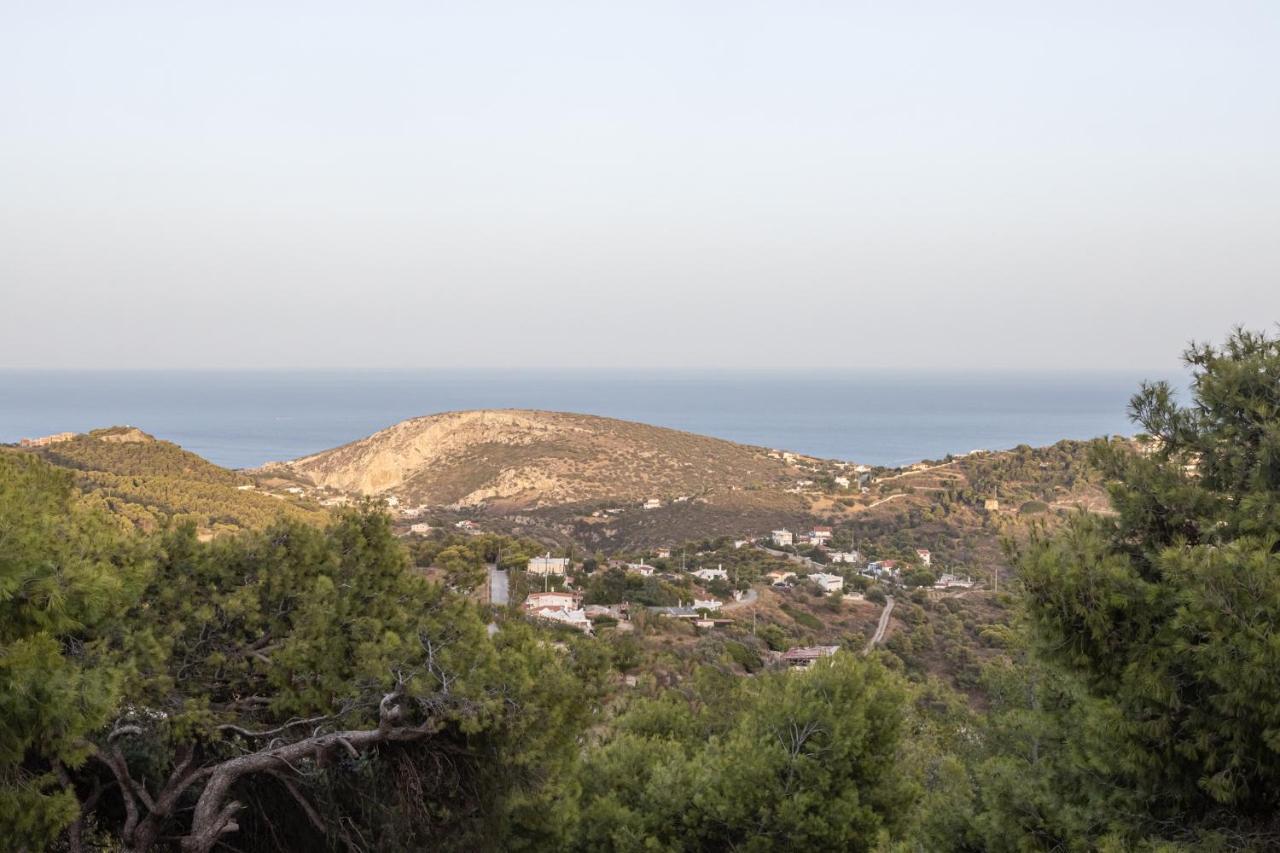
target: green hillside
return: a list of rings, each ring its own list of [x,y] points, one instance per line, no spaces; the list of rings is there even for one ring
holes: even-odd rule
[[[20,448],[4,452],[30,453],[75,474],[75,481],[90,503],[99,505],[133,526],[150,532],[171,523],[193,522],[203,536],[243,529],[257,529],[285,519],[322,524],[328,517],[327,511],[286,498],[255,492],[253,479],[211,463],[173,443],[157,439],[135,428],[115,427],[97,430],[44,446]]]

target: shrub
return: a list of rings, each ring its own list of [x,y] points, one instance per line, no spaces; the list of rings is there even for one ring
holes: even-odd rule
[[[730,659],[748,672],[758,671],[762,667],[762,662],[758,654],[752,649],[737,641],[731,641],[725,644],[725,652]]]

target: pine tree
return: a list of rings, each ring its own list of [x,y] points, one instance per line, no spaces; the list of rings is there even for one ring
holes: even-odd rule
[[[91,751],[86,736],[108,723],[121,694],[125,670],[97,630],[135,597],[150,567],[144,551],[120,534],[113,520],[85,508],[74,493],[71,477],[25,454],[0,452],[0,835],[11,849],[43,849],[75,820],[80,809],[68,775],[85,763]]]
[[[1140,453],[1127,442],[1113,442],[1098,451],[1095,460],[1109,480],[1115,517],[1080,516],[1053,538],[1038,538],[1020,554],[1019,565],[1042,657],[1081,678],[1091,696],[1105,703],[1114,724],[1114,740],[1093,777],[1098,784],[1124,787],[1138,797],[1132,833],[1182,837],[1254,839],[1259,832],[1277,842],[1275,819],[1280,809],[1280,541],[1280,343],[1266,335],[1237,331],[1220,347],[1193,344],[1184,355],[1192,374],[1190,405],[1180,406],[1167,383],[1148,384],[1132,399],[1131,414],[1150,438]]]

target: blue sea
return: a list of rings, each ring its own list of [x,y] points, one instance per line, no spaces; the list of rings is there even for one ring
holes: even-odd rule
[[[595,414],[649,423],[742,442],[869,464],[898,465],[978,448],[991,449],[1136,432],[1126,415],[1127,402],[1143,379],[1179,377],[1123,373],[919,373],[865,374],[840,372],[442,371],[416,370],[335,371],[8,371],[0,371],[0,441],[128,423],[227,467],[249,467],[308,454],[357,439],[406,418],[445,411],[481,408],[532,408]]]

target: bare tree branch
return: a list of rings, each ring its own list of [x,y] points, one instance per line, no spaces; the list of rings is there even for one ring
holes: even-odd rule
[[[310,725],[334,719],[343,712],[338,714],[324,715],[303,719],[293,719],[275,728],[262,731],[252,731],[233,724],[224,724],[217,727],[219,731],[225,731],[235,733],[247,738],[259,738],[272,737],[297,726]]]

